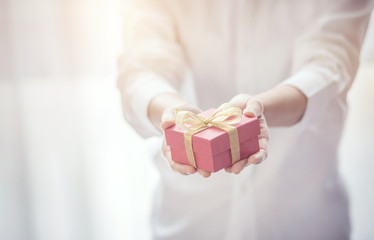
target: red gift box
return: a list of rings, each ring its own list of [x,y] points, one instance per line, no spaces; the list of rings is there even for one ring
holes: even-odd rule
[[[210,127],[202,131],[195,133],[192,137],[192,146],[197,168],[206,170],[212,172],[216,172],[232,165],[232,160],[228,133],[224,130],[217,127]],[[240,151],[240,159],[246,158],[259,151],[258,135],[260,134],[259,119],[242,115],[239,123],[230,125],[237,129],[239,139]],[[184,134],[187,130],[179,128],[175,125],[165,130],[166,143],[170,146],[172,159],[173,161],[184,164],[189,164],[186,152],[184,140]],[[214,109],[210,109],[197,115],[207,118],[216,110]]]

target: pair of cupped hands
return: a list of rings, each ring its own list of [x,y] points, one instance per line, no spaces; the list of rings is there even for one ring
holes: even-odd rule
[[[263,114],[264,108],[263,103],[247,94],[239,94],[230,100],[230,102],[233,106],[241,108],[245,116],[252,117],[258,117],[260,126],[259,144],[260,150],[256,153],[244,159],[238,161],[229,167],[225,168],[225,171],[229,173],[239,174],[243,169],[251,164],[260,164],[267,156],[267,149],[269,138],[269,132],[266,120]],[[166,144],[165,135],[163,137],[162,152],[163,156],[169,165],[174,171],[184,175],[188,175],[197,173],[206,178],[211,176],[211,172],[202,169],[194,168],[193,166],[174,162],[171,157],[170,147]],[[190,111],[197,114],[203,111],[196,107],[187,104],[183,104],[178,106],[172,107],[165,110],[162,115],[161,127],[163,130],[175,124],[175,120],[176,110],[178,109]]]

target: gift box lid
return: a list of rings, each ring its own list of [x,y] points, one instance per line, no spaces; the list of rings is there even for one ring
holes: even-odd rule
[[[227,132],[219,128],[215,127],[211,127],[197,133],[192,136],[192,141],[193,151],[197,153],[202,154],[209,156],[213,156],[225,151],[226,151],[230,148],[230,144]],[[242,115],[240,123],[230,125],[237,128],[240,143],[244,142],[258,136],[260,134],[259,121],[256,117],[249,117]],[[185,149],[184,138],[183,134],[187,131],[179,128],[175,125],[174,125],[165,130],[165,135],[166,141],[168,145],[176,148]],[[197,114],[204,117],[208,117],[216,110],[213,108],[199,114]]]

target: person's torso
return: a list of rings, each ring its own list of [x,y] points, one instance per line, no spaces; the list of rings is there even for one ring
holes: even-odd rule
[[[292,61],[294,44],[305,32],[324,8],[328,1],[275,1],[265,0],[259,1],[229,0],[213,1],[165,0],[175,20],[178,38],[185,52],[192,74],[198,106],[204,109],[219,106],[239,93],[258,94],[279,84],[292,75]],[[324,229],[323,223],[334,234],[342,228],[349,232],[346,197],[341,187],[337,171],[337,159],[336,152],[344,120],[344,107],[333,101],[325,104],[320,117],[308,118],[292,127],[270,129],[269,158],[258,166],[249,166],[254,169],[248,182],[243,181],[243,185],[250,184],[254,192],[250,198],[254,198],[256,203],[256,226],[259,238],[276,239],[276,234],[282,232],[290,236],[302,238],[303,234],[310,234],[311,238],[323,235],[328,236],[327,232],[313,231]],[[169,169],[165,168],[163,173],[170,184],[178,184]],[[199,180],[194,179],[190,185],[187,177],[184,183],[192,190]],[[290,224],[300,223],[300,229],[294,229]],[[205,179],[201,179],[201,187],[204,183]],[[333,204],[337,208],[330,208]],[[309,225],[310,229],[303,229]],[[223,179],[230,178],[225,175]]]
[[[295,42],[306,30],[320,13],[316,12],[316,3],[312,1],[247,1],[231,0],[211,1],[167,0],[166,3],[175,20],[178,40],[182,46],[192,72],[199,105],[204,108],[213,107],[223,101],[227,101],[237,93],[244,93],[255,94],[270,89],[290,76],[292,65],[293,46]]]

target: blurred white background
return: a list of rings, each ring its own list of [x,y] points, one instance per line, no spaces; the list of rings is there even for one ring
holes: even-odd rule
[[[43,240],[122,239],[146,239],[148,235],[146,217],[149,212],[151,190],[157,176],[144,150],[145,143],[123,120],[119,93],[116,87],[117,58],[121,51],[121,0],[0,0],[0,239],[8,240],[29,239]],[[350,108],[341,148],[341,170],[350,192],[352,205],[353,239],[374,239],[374,146],[374,107],[374,20],[372,20],[362,56],[362,65],[349,97]],[[150,142],[157,148],[157,141]]]

